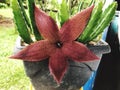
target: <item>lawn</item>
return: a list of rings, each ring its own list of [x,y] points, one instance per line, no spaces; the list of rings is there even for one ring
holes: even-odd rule
[[[4,26],[0,26],[0,73],[1,71],[0,76],[0,90],[29,90],[30,81],[28,77],[26,77],[26,73],[25,75],[23,64],[22,61],[18,60],[15,60],[9,59],[9,56],[11,56],[13,52],[15,42],[18,35],[13,25],[12,25],[8,27]],[[12,14],[11,10],[9,9],[4,9],[6,10],[0,9],[0,15],[3,14],[1,15],[8,18],[9,17],[13,17]],[[8,15],[7,13],[8,11]]]
[[[11,8],[7,8],[6,10],[6,8],[2,8],[1,10],[0,8],[0,15],[1,15],[8,18],[11,17],[13,17],[12,10]]]

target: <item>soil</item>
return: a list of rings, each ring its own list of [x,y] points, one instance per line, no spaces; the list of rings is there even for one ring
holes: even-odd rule
[[[13,19],[11,18],[3,17],[1,14],[0,17],[0,26],[10,27],[14,25],[13,23]]]

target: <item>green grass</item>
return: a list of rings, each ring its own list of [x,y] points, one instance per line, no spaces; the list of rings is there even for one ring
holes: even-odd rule
[[[1,27],[0,25],[0,90],[29,90],[30,81],[29,80],[26,76],[24,70],[23,66],[22,61],[18,60],[14,60],[7,58],[12,55],[15,42],[16,39],[18,35],[16,33],[14,27],[10,27],[6,28],[7,27]]]
[[[0,8],[0,15],[1,15],[8,18],[11,17],[9,18],[13,18],[12,8],[11,10],[11,8],[7,8],[6,10],[6,8],[2,8],[1,10]]]

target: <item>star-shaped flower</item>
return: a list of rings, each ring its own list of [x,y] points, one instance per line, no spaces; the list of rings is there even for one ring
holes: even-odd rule
[[[57,83],[60,83],[67,69],[69,63],[68,60],[73,60],[77,62],[80,62],[94,60],[99,58],[91,52],[86,46],[76,40],[80,35],[83,31],[87,24],[94,6],[92,6],[80,12],[74,16],[64,23],[60,30],[54,20],[44,12],[39,9],[35,6],[35,12],[34,10],[36,24],[38,29],[44,39],[45,40],[42,40],[35,42],[24,49],[15,55],[10,57],[16,59],[21,59],[27,61],[41,61],[46,59],[47,57],[49,60],[49,68],[50,72],[53,76]]]

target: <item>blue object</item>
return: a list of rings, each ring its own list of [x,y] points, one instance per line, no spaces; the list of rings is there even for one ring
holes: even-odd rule
[[[96,70],[95,72],[92,72],[92,74],[90,78],[89,79],[81,89],[82,90],[92,90],[93,87],[96,74]]]
[[[104,31],[102,35],[102,38],[105,42],[107,34],[108,30],[109,27],[107,27]]]
[[[118,22],[119,18],[118,20],[119,17],[115,16],[117,17],[114,17],[114,19],[111,23],[111,26],[115,33],[117,34],[118,32]]]

